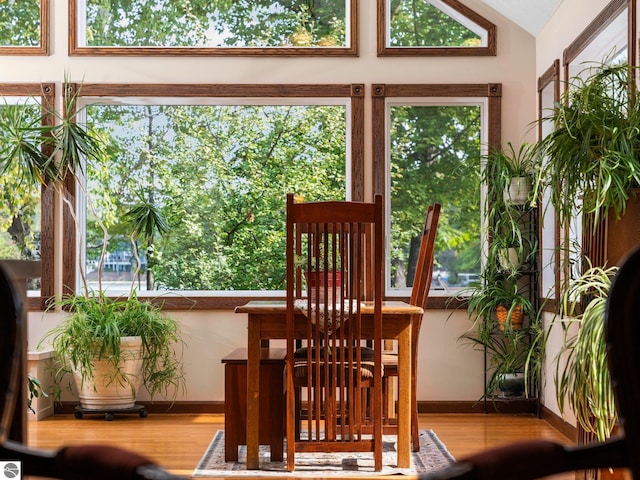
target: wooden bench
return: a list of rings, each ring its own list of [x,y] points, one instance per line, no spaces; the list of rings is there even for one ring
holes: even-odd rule
[[[261,353],[260,376],[260,413],[259,440],[260,444],[270,445],[271,461],[283,461],[283,445],[285,429],[284,410],[285,395],[284,376],[286,348],[262,348]],[[246,445],[247,415],[247,348],[238,348],[223,358],[222,362],[225,366],[225,461],[238,461],[238,445]]]

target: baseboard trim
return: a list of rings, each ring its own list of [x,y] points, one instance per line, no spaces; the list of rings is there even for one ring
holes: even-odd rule
[[[487,413],[525,414],[536,415],[536,401],[523,399],[509,402],[487,402],[485,411],[485,401],[418,401],[418,407],[419,413],[432,414],[464,414]],[[172,403],[165,401],[158,401],[154,402],[141,402],[149,413],[212,414],[224,414],[224,401],[199,402],[195,401],[180,401]],[[576,428],[565,421],[559,416],[542,405],[540,417],[571,440],[577,438]],[[55,403],[55,414],[73,414],[78,403],[73,402]]]
[[[543,419],[553,427],[568,438],[576,442],[577,436],[577,428],[564,420],[563,418],[555,413],[544,406],[542,406],[541,417]]]
[[[485,413],[517,414],[538,415],[538,404],[534,399],[518,398],[519,399],[501,400],[488,400],[486,403],[484,400],[472,401],[418,401],[418,413],[446,414],[450,413],[454,414],[458,413],[462,414]]]

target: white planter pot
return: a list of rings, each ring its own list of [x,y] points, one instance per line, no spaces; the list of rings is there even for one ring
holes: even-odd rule
[[[513,177],[511,180],[508,190],[504,190],[503,199],[505,202],[517,205],[522,205],[526,203],[532,188],[532,182],[530,177]]]
[[[517,272],[521,265],[520,259],[516,248],[511,247],[503,249],[499,253],[499,259],[500,265],[504,270],[512,272]]]
[[[87,379],[83,382],[80,373],[73,371],[81,407],[85,409],[106,410],[127,409],[133,407],[136,399],[135,395],[142,382],[142,342],[141,337],[121,337],[121,353],[123,361],[119,368],[121,374],[114,375],[114,365],[104,360],[93,360],[93,379]]]

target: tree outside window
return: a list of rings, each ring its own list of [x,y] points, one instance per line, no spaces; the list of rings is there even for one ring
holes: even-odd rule
[[[100,218],[109,232],[108,256],[103,275],[103,288],[110,292],[130,284],[134,258],[127,234],[125,212],[141,200],[156,204],[167,219],[170,232],[155,239],[153,247],[143,252],[143,272],[139,279],[139,289],[228,291],[285,289],[285,194],[292,191],[307,200],[345,199],[347,190],[347,104],[265,105],[256,104],[224,105],[157,104],[152,105],[90,105],[86,111],[88,124],[100,135],[105,146],[105,156],[101,163],[87,167],[88,205],[86,211],[86,266],[90,281],[95,285],[96,261],[102,247],[102,234],[95,219]]]
[[[391,104],[389,109],[390,155],[389,161],[390,211],[390,288],[395,289],[410,288],[413,277],[427,205],[437,202],[443,205],[436,242],[434,273],[432,287],[434,291],[467,286],[478,278],[480,270],[480,189],[481,125],[482,108],[477,105],[432,105]]]
[[[147,55],[167,53],[164,49],[178,49],[186,54],[214,54],[223,52],[273,54],[286,50],[290,53],[319,50],[335,54],[356,54],[355,41],[356,4],[349,0],[193,0],[187,2],[175,0],[130,0],[118,2],[105,2],[101,0],[70,0],[71,21],[77,31],[71,41],[76,54],[95,54],[105,50],[112,54],[135,54],[140,51]]]

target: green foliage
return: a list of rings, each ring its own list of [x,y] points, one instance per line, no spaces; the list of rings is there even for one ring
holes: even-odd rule
[[[556,395],[561,413],[567,403],[585,431],[597,434],[599,440],[603,441],[610,436],[617,419],[615,400],[608,368],[604,326],[606,302],[611,285],[611,280],[617,271],[617,266],[607,268],[590,267],[578,278],[574,280],[564,294],[562,300],[562,315],[569,318],[556,319],[554,323],[560,323],[565,330],[565,340],[556,360],[556,370],[555,375]],[[577,331],[567,327],[578,323]]]
[[[147,301],[139,300],[135,293],[125,299],[112,299],[100,292],[87,296],[69,296],[54,304],[69,311],[69,315],[56,327],[47,333],[40,343],[50,340],[56,358],[61,365],[54,378],[59,383],[65,375],[75,369],[80,373],[83,382],[93,378],[93,359],[104,359],[115,368],[111,381],[117,381],[125,384],[130,383],[119,373],[118,366],[121,361],[120,338],[126,336],[138,336],[142,337],[143,359],[143,383],[153,399],[154,395],[159,394],[170,397],[175,400],[177,394],[185,389],[185,381],[181,353],[183,341],[179,325],[176,321],[163,315],[161,308]]]
[[[551,202],[562,222],[568,222],[573,215],[582,212],[594,215],[596,225],[600,216],[606,213],[610,207],[618,217],[624,212],[630,187],[640,185],[640,96],[633,80],[637,72],[626,64],[610,65],[600,64],[589,68],[570,80],[570,86],[552,112],[540,121],[555,123],[555,128],[540,144],[541,153],[546,158],[536,183],[538,192],[549,186]]]
[[[535,391],[539,382],[544,352],[544,330],[541,323],[540,311],[535,302],[536,292],[531,289],[532,278],[527,275],[536,265],[538,247],[534,205],[515,205],[504,193],[508,187],[512,176],[531,172],[537,163],[537,152],[534,146],[523,144],[516,150],[511,143],[505,149],[493,148],[487,156],[482,173],[482,182],[486,189],[484,209],[487,218],[486,231],[489,243],[479,285],[470,291],[468,296],[461,296],[467,307],[467,312],[474,325],[461,339],[485,351],[489,359],[486,394],[490,395],[495,392],[503,373],[525,373],[526,394]],[[519,308],[528,321],[526,327],[517,329],[511,321]],[[507,319],[503,328],[499,329],[496,312],[499,306],[507,309]],[[509,249],[515,251],[515,258],[510,258]]]
[[[12,1],[0,0],[0,42],[0,46],[17,47],[32,47],[39,46],[41,42],[40,33],[40,27],[41,23],[40,14],[40,0],[22,0]]]
[[[342,106],[179,106],[120,107],[95,105],[88,108],[88,121],[103,140],[105,154],[102,160],[88,165],[89,193],[98,207],[97,212],[110,232],[109,252],[120,250],[130,229],[126,222],[128,212],[143,199],[153,204],[166,220],[169,232],[153,242],[153,251],[147,253],[147,263],[152,264],[156,287],[170,289],[237,290],[284,290],[285,193],[296,192],[307,200],[344,199],[346,190],[346,111]],[[89,246],[101,245],[99,229],[89,221],[87,241],[88,258],[98,259],[99,251]]]
[[[478,35],[427,1],[421,0],[391,0],[390,36],[390,46],[417,47],[446,47],[479,46],[481,41]]]
[[[416,259],[427,205],[437,201],[443,205],[436,242],[436,267],[450,272],[450,281],[458,272],[475,272],[479,271],[480,245],[480,141],[481,135],[480,108],[469,106],[394,106],[391,110],[390,132],[391,248],[391,272],[392,284],[403,287],[402,278],[411,278],[412,264]]]
[[[220,0],[158,1],[128,0],[116,2],[101,0],[87,0],[87,43],[91,46],[99,46],[236,47],[282,47],[345,46],[346,16],[345,0]]]
[[[27,379],[28,393],[27,404],[28,410],[35,414],[36,413],[32,406],[33,398],[48,397],[48,395],[43,389],[40,381],[35,377],[30,374],[27,374]]]

